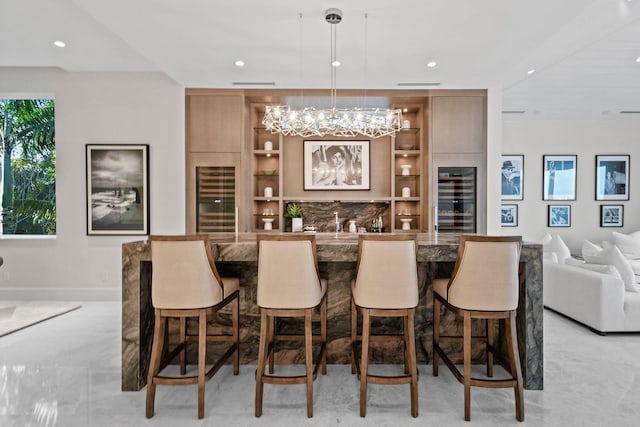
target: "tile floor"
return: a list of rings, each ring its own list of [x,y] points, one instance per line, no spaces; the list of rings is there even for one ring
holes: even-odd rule
[[[358,383],[348,366],[330,365],[326,376],[319,376],[314,387],[314,418],[306,418],[304,386],[265,386],[265,399],[262,418],[254,418],[254,366],[242,366],[239,377],[232,376],[230,367],[226,366],[207,384],[205,419],[197,420],[196,386],[158,387],[155,418],[148,420],[144,417],[145,392],[120,392],[120,304],[116,302],[86,302],[81,309],[4,337],[0,339],[0,426],[316,426],[363,426],[460,425],[489,426],[514,425],[552,426],[638,426],[640,421],[640,334],[612,334],[604,337],[545,309],[545,391],[525,391],[525,423],[520,424],[515,420],[512,390],[472,389],[471,424],[463,422],[463,389],[446,368],[441,368],[439,378],[431,377],[431,366],[420,365],[419,400],[419,418],[410,417],[408,386],[370,385],[367,418],[360,418],[358,410]],[[390,370],[396,367],[382,366],[380,370]]]

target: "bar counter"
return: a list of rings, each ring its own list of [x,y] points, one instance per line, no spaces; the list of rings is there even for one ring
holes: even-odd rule
[[[150,252],[145,240],[122,244],[122,391],[137,391],[145,386],[153,332],[153,310],[150,297],[151,271]],[[355,272],[357,253],[357,234],[345,233],[318,233],[316,237],[320,274],[328,279],[327,349],[329,363],[350,364],[350,284]],[[211,245],[217,268],[222,276],[236,277],[240,278],[240,358],[242,364],[256,364],[260,317],[256,301],[257,266],[256,233],[240,233],[237,238],[232,234],[211,235]],[[542,245],[524,242],[521,254],[521,267],[520,296],[517,314],[518,341],[525,389],[541,390],[543,386],[543,320],[542,285]],[[416,314],[415,325],[417,357],[419,363],[430,363],[433,324],[431,280],[437,277],[449,277],[457,255],[459,237],[454,235],[416,234],[418,245],[420,300]],[[401,347],[394,348],[393,344],[383,349],[371,351],[371,363],[402,363]],[[278,346],[276,357],[284,362],[304,361],[300,346],[295,344],[290,347],[284,343]],[[448,312],[441,322],[444,333],[460,335],[462,322]],[[396,332],[400,325],[396,319],[379,319],[371,324],[378,331],[384,331],[387,326]],[[450,352],[455,363],[462,362],[462,345],[450,344]],[[484,361],[484,353],[479,346],[474,346],[473,363]],[[230,311],[219,312],[216,322],[230,324]],[[293,330],[298,324],[286,321],[278,325],[281,331]],[[473,329],[474,335],[483,331],[479,322]],[[170,327],[170,338],[175,335],[177,329]],[[498,337],[502,338],[502,330],[498,328]]]

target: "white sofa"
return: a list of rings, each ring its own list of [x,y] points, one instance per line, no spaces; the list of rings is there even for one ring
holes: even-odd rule
[[[623,281],[619,276],[592,271],[576,266],[545,260],[543,267],[543,305],[588,326],[600,334],[604,334],[608,332],[640,332],[640,293],[626,291]]]
[[[640,231],[627,235],[612,231],[612,240],[596,244],[586,240],[582,243],[582,254],[586,262],[571,257],[569,249],[558,235],[545,235],[541,241],[544,250],[543,279],[543,302],[545,306],[584,324],[602,334],[609,332],[640,332]]]

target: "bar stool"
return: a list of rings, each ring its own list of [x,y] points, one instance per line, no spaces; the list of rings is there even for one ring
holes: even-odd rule
[[[384,384],[410,384],[411,404],[411,416],[418,417],[418,404],[417,375],[414,325],[415,309],[419,302],[418,289],[416,240],[410,235],[391,235],[361,234],[359,237],[356,276],[352,283],[352,373],[357,372],[360,383],[360,417],[366,416],[367,383]],[[382,342],[386,341],[397,342],[398,338],[402,338],[404,342],[405,374],[396,376],[369,375],[368,355],[370,342]],[[404,333],[400,335],[371,335],[371,317],[402,317]],[[358,315],[362,315],[362,336],[357,336],[357,323]],[[357,356],[357,343],[361,341],[361,350],[360,361]]]
[[[255,417],[262,416],[263,388],[264,383],[275,384],[306,384],[307,396],[307,417],[313,417],[313,384],[320,364],[322,374],[326,374],[326,339],[327,281],[319,277],[315,235],[257,235],[258,267],[257,303],[260,308],[261,316],[260,338],[256,378]],[[291,376],[273,375],[275,345],[277,341],[303,341],[305,352],[305,375]],[[275,334],[275,320],[280,317],[304,317],[304,334]],[[315,309],[320,309],[320,336],[312,334],[312,316]],[[320,350],[314,366],[313,360],[313,339],[320,341]],[[269,374],[264,373],[268,358],[270,367]]]
[[[154,414],[156,384],[175,385],[198,384],[198,418],[204,418],[204,398],[205,384],[233,354],[233,371],[236,376],[239,370],[239,280],[235,278],[220,278],[211,253],[209,239],[206,235],[190,235],[186,236],[149,236],[153,271],[151,295],[155,314],[155,321],[153,341],[147,384],[146,417],[151,418]],[[207,315],[214,314],[227,305],[231,307],[232,329],[231,334],[207,335]],[[206,344],[211,341],[232,342],[225,353],[206,371]],[[168,318],[179,318],[179,344],[169,352],[163,352]],[[198,375],[185,377],[187,343],[194,341],[198,343]],[[178,354],[180,358],[180,377],[168,377],[159,374]],[[198,318],[198,335],[187,335],[186,320],[189,316]],[[164,360],[163,353],[168,353]]]
[[[433,281],[434,312],[433,357],[433,375],[438,376],[439,356],[444,361],[459,382],[464,383],[465,420],[470,421],[470,387],[504,388],[513,387],[515,395],[516,417],[518,421],[524,421],[523,387],[516,326],[516,313],[519,295],[519,263],[521,244],[521,236],[501,237],[470,235],[461,235],[457,259],[450,279],[437,279]],[[504,319],[506,332],[506,345],[509,359],[508,365],[511,377],[507,379],[484,379],[471,377],[471,353],[472,341],[485,343],[487,355],[487,377],[493,377],[493,356],[500,357],[494,343],[494,326],[492,321],[496,319]],[[441,305],[463,319],[463,336],[440,336]],[[462,374],[440,347],[440,342],[463,342],[464,375]],[[486,319],[486,336],[475,337],[471,333],[472,319]]]

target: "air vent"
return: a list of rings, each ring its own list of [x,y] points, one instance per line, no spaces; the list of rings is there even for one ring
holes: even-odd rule
[[[405,87],[409,87],[428,86],[439,86],[442,84],[438,82],[400,82],[396,84],[398,85],[396,86]]]
[[[524,114],[525,112],[525,110],[504,110],[503,109],[502,114]]]
[[[274,82],[233,82],[231,83],[235,86],[274,86],[277,84]]]
[[[620,111],[620,114],[640,114],[640,111],[638,110],[624,110]]]

